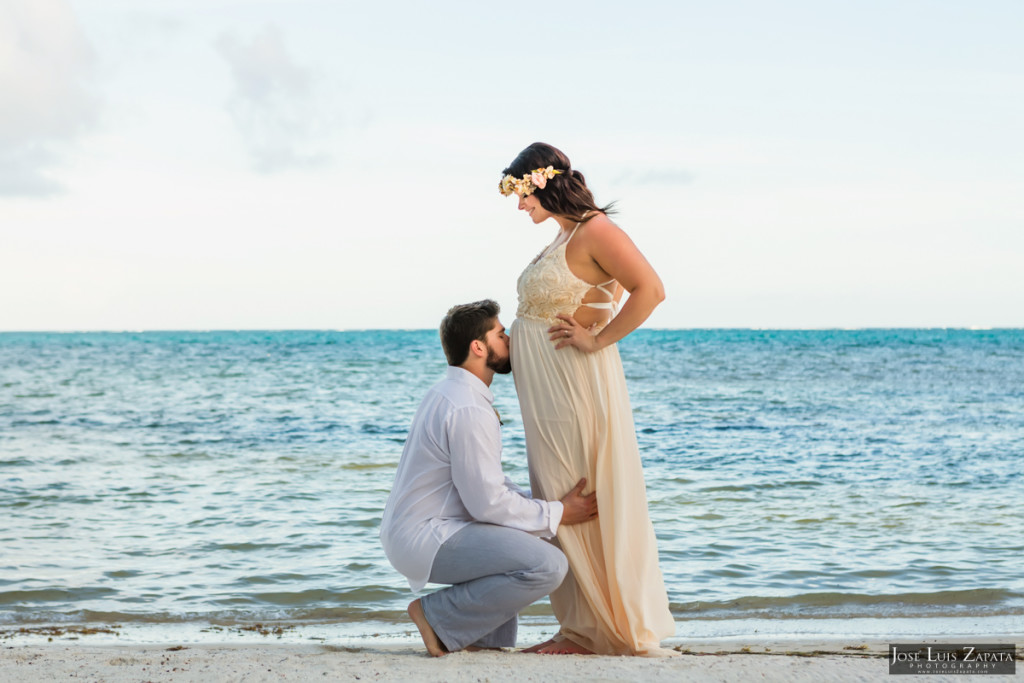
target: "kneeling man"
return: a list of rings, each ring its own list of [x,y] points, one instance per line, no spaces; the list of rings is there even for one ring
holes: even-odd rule
[[[567,571],[567,561],[560,550],[540,537],[553,537],[559,525],[577,524],[597,516],[596,494],[581,495],[584,479],[560,501],[535,500],[502,473],[500,423],[489,387],[495,373],[510,373],[509,340],[498,318],[499,306],[489,300],[452,307],[441,322],[441,341],[449,365],[446,378],[429,390],[417,411],[397,469],[396,478],[383,515],[380,537],[388,559],[417,592],[429,582],[451,585],[410,603],[408,610],[430,654],[437,657],[454,650],[515,647],[518,611],[559,587]]]

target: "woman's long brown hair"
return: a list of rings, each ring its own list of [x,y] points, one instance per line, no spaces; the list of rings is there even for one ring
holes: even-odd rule
[[[571,168],[571,162],[565,154],[553,146],[540,142],[535,142],[523,150],[501,174],[520,178],[539,168],[553,167],[564,172],[548,180],[544,189],[538,188],[533,193],[544,209],[554,214],[571,218],[580,222],[586,222],[598,212],[607,214],[614,213],[614,201],[603,207],[597,206],[592,193],[586,184],[583,174],[577,170]]]

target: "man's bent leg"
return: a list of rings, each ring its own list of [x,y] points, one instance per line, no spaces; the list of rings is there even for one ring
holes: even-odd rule
[[[514,647],[517,639],[518,616],[512,618],[491,632],[483,636],[471,645],[480,648],[486,648],[491,649],[505,647]]]
[[[454,584],[420,599],[423,613],[436,634],[450,651],[460,650],[469,645],[484,647],[513,647],[515,643],[517,613],[523,608],[551,592],[564,578],[568,565],[564,555],[558,548],[526,532],[501,526],[476,523],[462,529],[442,545],[435,558],[430,577],[430,582]]]

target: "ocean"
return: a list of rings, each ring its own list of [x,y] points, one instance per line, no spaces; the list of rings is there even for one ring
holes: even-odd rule
[[[189,633],[200,639],[265,625],[311,638],[416,637],[403,611],[413,594],[385,559],[377,537],[379,521],[411,418],[424,392],[445,373],[436,331],[0,333],[0,632],[56,625],[116,625],[121,633]],[[751,633],[986,633],[1024,630],[1024,330],[911,329],[782,331],[736,330],[640,330],[620,343],[647,480],[649,501],[678,638]],[[525,445],[512,378],[498,376],[492,386],[502,417],[506,473],[527,485]],[[554,621],[545,600],[523,613],[526,632],[550,635]]]

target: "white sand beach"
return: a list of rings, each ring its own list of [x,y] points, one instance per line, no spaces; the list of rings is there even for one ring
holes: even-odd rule
[[[83,680],[113,683],[147,681],[206,682],[314,680],[364,681],[510,682],[551,681],[749,681],[876,681],[888,678],[887,643],[878,641],[736,639],[687,643],[679,647],[680,657],[660,659],[592,656],[540,656],[510,651],[451,654],[437,659],[427,657],[422,649],[404,645],[350,647],[325,644],[181,645],[114,645],[59,641],[42,644],[0,646],[0,681],[52,681]],[[929,680],[963,680],[961,676],[929,676]],[[1019,680],[1018,676],[994,676],[990,680]],[[991,642],[1013,642],[1002,637]]]

